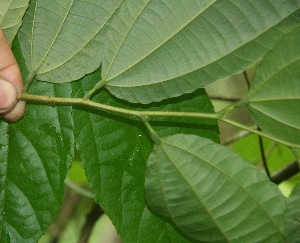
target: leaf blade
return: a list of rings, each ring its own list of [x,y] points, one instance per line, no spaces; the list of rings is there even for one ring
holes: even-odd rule
[[[104,113],[90,114],[77,109],[74,113],[76,137],[76,145],[80,153],[82,162],[86,170],[86,174],[95,194],[97,201],[108,215],[116,227],[124,242],[187,242],[184,238],[167,223],[149,211],[145,203],[144,192],[144,182],[145,162],[152,146],[147,134],[139,122],[134,119],[128,120],[124,118],[113,116]],[[183,124],[185,120],[176,118],[169,120],[153,120],[152,122],[156,129],[163,135],[171,134],[175,131],[188,132],[198,130],[197,134],[200,134],[217,140],[217,130],[215,121],[196,120],[191,122],[189,129],[185,129]],[[200,109],[204,112],[212,112],[212,107],[206,94],[202,91],[194,94],[190,101],[185,96],[184,99],[170,101],[171,104],[157,104],[153,107],[143,107],[144,109],[155,110],[188,110],[195,111]],[[133,107],[110,96],[109,94],[103,91],[94,97],[95,101],[102,103],[120,107],[133,109]],[[93,80],[86,80],[82,82],[72,84],[77,86],[75,96],[83,97],[84,93],[90,90],[96,81],[97,74],[94,74]],[[143,109],[137,105],[136,109]]]
[[[8,42],[11,46],[13,40],[19,29],[22,23],[22,19],[29,4],[29,0],[2,0],[0,3],[0,26],[4,31]]]
[[[269,49],[261,44],[262,40],[255,40],[262,34],[299,8],[296,2],[267,2],[248,1],[244,3],[224,1],[187,1],[169,2],[145,1],[137,3],[127,3],[121,6],[118,14],[113,20],[107,36],[108,41],[103,64],[103,79],[107,81],[107,87],[113,95],[131,102],[147,103],[181,95],[192,91],[218,79],[223,78],[248,67],[260,58]],[[267,36],[269,45],[275,41]],[[245,17],[244,12],[253,16]],[[242,63],[242,67],[233,62]],[[126,15],[126,11],[132,13]]]
[[[101,2],[94,0],[83,1],[73,0],[54,1],[38,0],[40,1],[33,0],[25,17],[23,25],[20,32],[21,47],[30,73],[36,73],[39,80],[57,83],[68,82],[76,80],[98,68],[101,61],[102,51],[101,47],[102,39],[101,35],[105,32],[105,25],[122,0],[107,1]]]
[[[1,193],[0,200],[0,242],[27,242],[38,241],[39,238],[45,231],[56,216],[62,204],[64,193],[64,181],[71,163],[74,151],[73,125],[70,107],[59,107],[53,108],[27,104],[28,110],[25,117],[17,123],[13,124],[8,124],[0,120],[1,133],[0,146],[1,177],[0,182]],[[32,91],[37,94],[49,95],[53,96],[58,95],[66,95],[71,92],[69,85],[59,88],[52,84],[40,83],[32,87]],[[22,73],[26,74],[25,64],[21,57],[20,50],[17,42],[13,46],[14,53],[18,61]]]
[[[148,204],[153,211],[172,221],[179,229],[193,239],[199,241],[219,242],[237,240],[241,242],[257,242],[267,240],[279,242],[283,241],[283,213],[285,206],[285,200],[278,190],[263,174],[233,153],[228,149],[209,140],[192,135],[177,134],[173,136],[162,138],[162,145],[156,145],[148,160],[145,185]]]
[[[253,81],[253,84],[247,96],[246,100],[253,119],[262,129],[276,137],[299,145],[300,137],[299,113],[300,105],[300,98],[298,90],[300,89],[299,75],[300,61],[300,53],[297,46],[297,38],[300,38],[300,29],[298,27],[281,41],[276,46],[265,58],[258,68]]]

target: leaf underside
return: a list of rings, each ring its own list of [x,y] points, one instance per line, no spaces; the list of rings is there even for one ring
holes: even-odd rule
[[[107,89],[115,96],[128,101],[138,103],[148,103],[155,102],[189,93],[214,81],[244,70],[262,57],[278,39],[271,35],[268,31],[298,10],[300,6],[299,0],[285,1],[234,1],[212,0],[199,1],[195,0],[162,1],[154,0],[134,1],[124,0],[104,1],[90,0],[86,1],[76,0],[51,1],[43,0],[32,0],[20,32],[22,50],[26,60],[27,67],[32,75],[37,74],[37,79],[55,83],[70,82],[78,79],[98,68],[101,61],[103,67],[102,78],[106,83]]]
[[[148,160],[147,165],[145,188],[147,201],[151,210],[175,224],[181,231],[194,240],[202,242],[229,242],[233,241],[240,242],[283,242],[283,214],[285,207],[285,199],[275,185],[269,181],[267,177],[257,169],[239,157],[229,149],[204,138],[193,135],[178,134],[173,136],[162,138],[161,145],[156,145]]]
[[[121,0],[104,1],[92,0],[56,0],[52,1],[44,0],[32,0],[28,11],[25,17],[19,34],[21,42],[21,46],[27,67],[30,73],[37,74],[37,79],[54,83],[61,83],[76,80],[93,71],[99,67],[102,56],[102,37],[105,30],[104,26],[118,7]]]
[[[22,23],[22,19],[29,4],[29,0],[1,0],[0,3],[0,25],[3,30],[4,30],[8,43],[11,45],[14,38]]]
[[[252,117],[259,126],[268,133],[274,136],[287,141],[300,145],[300,91],[300,51],[299,47],[300,31],[300,27],[300,26],[279,42],[276,46],[264,59],[261,64],[257,69],[247,100]]]
[[[272,36],[268,35],[267,31],[299,8],[299,1],[235,1],[213,0],[199,1],[195,0],[169,1],[147,0],[143,1],[126,1],[121,6],[117,15],[113,18],[107,33],[103,64],[103,78],[107,83],[107,88],[113,95],[131,102],[140,103],[148,103],[182,95],[191,92],[216,80],[224,78],[234,73],[242,71],[261,58],[276,41]]]
[[[72,159],[74,146],[73,129],[75,133],[77,147],[89,181],[95,192],[96,200],[111,218],[124,242],[188,242],[182,234],[193,240],[217,242],[238,240],[242,242],[282,242],[284,199],[276,188],[262,174],[226,149],[205,139],[190,135],[179,135],[163,138],[163,144],[152,149],[151,141],[138,120],[119,117],[93,110],[76,109],[73,113],[72,107],[42,107],[28,104],[28,111],[25,118],[17,124],[10,124],[0,121],[0,242],[26,242],[37,241],[58,212],[63,198],[64,181]],[[101,77],[107,82],[106,87],[112,95],[131,102],[147,103],[156,102],[194,91],[216,80],[245,69],[261,58],[280,38],[274,38],[268,31],[299,9],[300,1],[238,1],[208,0],[204,1],[188,0],[169,1],[147,0],[132,1],[126,0],[99,1],[95,0],[32,0],[19,34],[22,52],[29,73],[37,74],[37,79],[53,83],[62,83],[76,80],[97,69],[102,61],[102,76],[100,69],[76,83],[59,86],[46,83],[35,83],[30,90],[34,94],[71,97],[72,89],[75,97],[81,97],[92,88]],[[265,130],[273,135],[298,144],[300,140],[299,114],[299,50],[297,42],[300,38],[299,29],[278,43],[259,68],[248,97],[249,107],[254,120]],[[93,98],[98,102],[124,108],[147,110],[213,112],[211,104],[203,89],[190,95],[147,106],[131,105],[116,99],[104,90]],[[185,119],[150,120],[159,136],[169,136],[178,133],[192,133],[217,141],[217,126],[215,122],[204,120],[190,120],[187,127]],[[11,42],[20,25],[29,1],[0,1],[0,24]],[[15,53],[24,77],[27,72],[20,53]],[[146,177],[146,194],[151,210],[146,205],[144,184],[147,158],[151,152]]]

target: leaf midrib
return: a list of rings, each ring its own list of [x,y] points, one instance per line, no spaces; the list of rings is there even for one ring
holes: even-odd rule
[[[128,30],[122,41],[121,41],[119,46],[114,56],[113,57],[111,62],[106,73],[105,74],[104,76],[103,74],[103,79],[107,79],[106,78],[108,75],[119,52],[124,43],[128,36],[128,35],[132,29],[134,25],[137,21],[147,6],[151,1],[152,0],[148,0],[148,2],[146,3],[144,7],[137,16]]]
[[[274,73],[263,81],[256,80],[262,77],[256,77],[256,79],[252,81],[255,82],[261,82],[261,85],[256,88],[256,89],[254,88],[252,92],[250,91],[248,97],[247,95],[247,100],[250,102],[252,102],[251,98],[255,98],[255,94],[256,95],[270,82],[272,82],[272,79],[285,70],[291,66],[300,62],[300,56],[296,57],[294,58],[296,59],[289,60],[289,61],[285,63],[285,65],[278,67],[275,66],[276,70]],[[276,49],[272,49],[276,51],[278,50]],[[273,50],[272,54],[274,52]]]
[[[69,6],[69,8],[64,17],[62,20],[62,22],[58,29],[57,33],[54,37],[53,40],[45,54],[45,55],[36,69],[30,71],[37,72],[41,67],[48,55],[49,55],[50,51],[51,50],[59,35],[61,31],[63,26],[65,25],[65,21],[67,17],[68,16],[70,11],[73,6],[75,0],[71,0],[71,2]],[[35,19],[37,7],[37,1],[36,4],[35,8],[33,24],[32,29],[32,40],[34,40],[33,36],[35,21],[34,21]],[[31,59],[33,55],[33,53],[32,52],[31,54]],[[33,45],[32,46],[32,50],[33,52]],[[33,41],[31,42],[33,43]],[[31,68],[33,69],[33,67]]]
[[[298,10],[296,9],[287,15],[283,18],[279,20],[267,29],[264,30],[256,33],[252,38],[249,38],[249,40],[238,46],[228,51],[223,56],[216,58],[208,63],[204,64],[205,65],[190,70],[185,73],[182,73],[179,75],[172,77],[171,80],[173,80],[189,74],[206,67],[217,62],[226,57],[255,40],[262,35],[282,21],[287,18],[295,12]],[[129,70],[155,52],[159,49],[169,41],[177,34],[180,32],[189,25],[197,18],[198,18],[200,14],[207,10],[213,3],[217,1],[218,0],[214,0],[214,2],[212,3],[197,15],[189,22],[182,28],[169,38],[163,43],[159,46],[149,52],[143,57],[130,66],[120,72],[106,81],[110,81],[116,78]],[[159,84],[167,81],[171,79],[162,79],[164,80],[159,80],[155,82],[139,84],[129,85],[131,84],[121,85],[119,83],[115,84],[107,83],[107,86],[115,87],[120,88],[133,88],[143,86]]]
[[[213,222],[214,222],[219,232],[228,243],[229,241],[229,239],[228,238],[221,229],[220,225],[218,224],[209,210],[207,209],[206,204],[204,204],[202,200],[198,195],[197,190],[196,192],[195,188],[185,176],[178,167],[176,163],[172,158],[171,156],[167,151],[167,149],[165,149],[161,145],[161,149],[162,149],[173,164],[184,180],[185,180],[200,203],[200,204],[204,209],[211,220]],[[172,147],[178,148],[178,147],[171,145],[173,144],[168,143],[165,141],[162,142],[164,143]],[[174,219],[173,222],[175,222]],[[184,149],[179,149],[182,150]],[[166,202],[165,204],[167,205]],[[172,215],[171,213],[170,216]],[[185,152],[187,152],[186,150]]]
[[[118,9],[120,6],[124,1],[125,0],[122,0],[116,8],[114,12],[112,12],[112,13],[108,18],[93,35],[92,34],[89,40],[85,42],[85,44],[80,47],[69,59],[67,59],[63,62],[57,65],[50,69],[43,71],[45,72],[41,72],[38,74],[45,74],[50,72],[58,68],[59,68],[69,62],[80,52],[92,41],[93,41],[96,36],[97,36],[104,26],[105,26],[115,13],[116,9]]]
[[[112,80],[124,73],[136,65],[141,62],[153,53],[159,49],[168,42],[175,36],[190,24],[196,19],[198,18],[198,16],[204,12],[210,7],[218,0],[214,0],[209,4],[197,14],[192,18],[184,25],[179,29],[176,31],[171,35],[162,43],[158,46],[154,48],[147,53],[140,59],[136,61],[136,62],[132,64],[124,70],[123,70],[108,80],[106,81]],[[151,0],[150,0],[135,20],[133,24],[128,31],[119,48],[115,55],[113,60],[110,65],[109,69],[106,74],[105,77],[108,76],[110,70],[112,66],[116,56],[118,55],[120,49],[128,36],[128,34],[131,30],[134,25],[145,9]]]
[[[10,3],[9,2],[8,7],[5,11],[4,9],[4,15],[3,16],[0,14],[0,16],[2,16],[3,17],[2,20],[0,23],[0,27],[2,25],[3,21],[5,18],[5,17],[11,8],[12,2],[13,1],[9,1]]]
[[[267,113],[264,111],[260,109],[257,108],[259,107],[251,106],[251,108],[256,110],[256,111],[260,112],[271,119],[277,121],[277,122],[282,124],[286,126],[287,127],[289,127],[300,131],[300,125],[299,123],[299,127],[298,127],[294,125],[290,124],[283,120],[278,118],[279,117],[272,116]]]
[[[252,195],[251,193],[247,191],[244,187],[237,183],[237,181],[229,175],[223,171],[219,170],[220,169],[216,167],[210,163],[205,159],[200,157],[191,151],[185,150],[175,144],[172,144],[168,142],[164,141],[164,143],[170,146],[178,149],[186,153],[189,153],[196,158],[202,160],[225,176],[226,176],[231,179],[232,183],[234,183],[237,187],[242,189],[256,204],[262,210],[272,223],[274,227],[275,227],[282,237],[282,239],[284,239],[284,235],[279,228],[273,219],[269,214],[258,202]],[[181,174],[180,170],[178,168],[178,170],[180,173]],[[176,168],[178,167],[174,164],[176,167]],[[189,185],[191,184],[189,183],[188,183]],[[197,195],[196,193],[195,195]]]

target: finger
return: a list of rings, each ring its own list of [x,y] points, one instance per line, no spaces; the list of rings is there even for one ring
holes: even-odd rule
[[[0,75],[2,78],[2,80],[8,80],[15,88],[17,92],[17,93],[21,93],[23,88],[23,82],[21,74],[17,63],[12,52],[3,32],[1,28],[0,29]],[[25,109],[25,102],[18,102],[13,108],[3,115],[4,118],[10,120],[14,121],[19,119],[24,115]],[[14,95],[12,98],[17,99]]]
[[[14,86],[9,82],[0,78],[0,114],[2,114],[6,113],[15,107],[15,106],[17,102],[17,92]]]

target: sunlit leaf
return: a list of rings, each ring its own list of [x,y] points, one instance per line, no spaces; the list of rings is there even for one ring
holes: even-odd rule
[[[259,126],[268,133],[279,138],[300,145],[300,85],[300,50],[299,46],[300,32],[300,27],[285,37],[267,56],[266,56],[256,72],[251,89],[246,100],[249,105],[249,107],[252,117]]]
[[[273,36],[264,33],[297,10],[300,5],[299,1],[256,1],[246,0],[242,1],[210,0],[200,1],[194,0],[161,1],[155,0],[146,0],[142,1],[124,1],[117,14],[113,19],[106,38],[105,54],[103,64],[103,79],[107,82],[106,86],[113,95],[131,102],[147,103],[181,95],[192,91],[218,79],[224,78],[236,72],[244,70],[263,56],[276,40]]]
[[[40,0],[31,0],[29,10],[24,19],[22,28],[19,35],[23,54],[25,58],[27,67],[32,74],[36,73],[39,80],[47,81],[55,83],[69,82],[78,79],[99,67],[102,58],[101,51],[101,37],[105,28],[104,26],[119,5],[121,0],[104,1],[92,0],[62,0],[58,1]]]
[[[1,0],[0,3],[0,25],[1,27],[4,31],[9,44],[11,44],[21,25],[23,16],[24,15],[29,3],[29,0]]]
[[[200,242],[278,242],[283,242],[283,214],[285,207],[285,199],[274,184],[270,182],[264,174],[241,158],[229,149],[215,143],[210,140],[192,135],[179,134],[161,139],[161,145],[156,145],[147,162],[147,166],[145,187],[147,200],[151,210],[175,224],[181,231],[191,238]]]
[[[62,204],[64,192],[64,182],[73,154],[74,143],[73,134],[73,126],[71,114],[72,107],[46,107],[27,104],[27,115],[19,122],[15,124],[8,124],[1,120],[0,123],[0,242],[36,242],[56,216]],[[70,95],[71,90],[69,84],[59,88],[53,84],[41,83],[37,83],[31,90],[37,94],[46,94],[54,96]],[[15,55],[20,63],[23,74],[26,72],[23,67],[19,52],[17,46],[13,48]]]
[[[152,148],[151,141],[142,123],[135,119],[127,119],[94,110],[74,110],[75,133],[76,143],[87,177],[94,192],[96,200],[111,219],[123,241],[130,243],[135,242],[148,243],[159,242],[163,243],[170,242],[177,243],[188,242],[169,224],[149,211],[146,205],[144,186],[146,162]],[[216,121],[199,119],[187,121],[179,118],[169,119],[164,118],[150,121],[161,135],[169,135],[177,132],[188,133],[193,133],[218,140]],[[202,90],[180,99],[174,99],[164,103],[159,103],[153,106],[134,106],[135,109],[140,109],[168,111],[192,111],[213,112],[212,105],[204,91]],[[98,72],[81,81],[73,83],[76,97],[82,97],[86,91],[90,90],[97,81]],[[94,97],[95,101],[114,106],[132,109],[134,107],[113,98],[108,92],[102,92]]]
[[[299,208],[300,202],[300,185],[298,185],[293,191],[291,195],[288,199],[287,209],[285,213],[285,233],[287,237],[289,243],[298,243],[300,238],[300,206]]]

